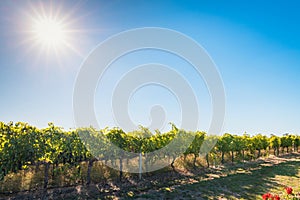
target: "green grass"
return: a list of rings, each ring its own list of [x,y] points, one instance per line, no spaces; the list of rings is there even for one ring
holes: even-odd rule
[[[267,192],[270,192],[279,194],[283,194],[285,186],[289,186],[293,187],[295,191],[300,191],[300,160],[291,160],[276,164],[268,162],[250,164],[253,166],[245,166],[238,167],[228,170],[227,174],[223,172],[218,176],[216,173],[209,176],[204,180],[200,179],[197,183],[175,186],[171,187],[171,191],[169,191],[162,189],[156,191],[152,191],[151,194],[146,194],[139,196],[148,199],[202,199],[261,199],[261,195]]]

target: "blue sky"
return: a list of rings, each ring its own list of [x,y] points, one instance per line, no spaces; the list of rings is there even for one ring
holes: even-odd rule
[[[163,27],[178,31],[192,38],[205,48],[216,64],[222,77],[226,91],[226,116],[223,131],[240,134],[246,131],[251,134],[260,133],[269,134],[274,133],[280,135],[287,132],[300,133],[300,108],[299,104],[300,94],[299,90],[300,82],[300,30],[299,26],[300,17],[298,1],[253,1],[246,3],[239,1],[79,1],[11,1],[5,0],[0,2],[0,89],[1,93],[0,110],[0,121],[24,121],[39,127],[45,127],[49,121],[66,128],[76,127],[73,120],[72,97],[74,84],[82,62],[99,43],[111,36],[125,30],[144,27]],[[199,128],[205,130],[208,126],[211,115],[210,97],[201,78],[196,76],[186,63],[171,55],[156,51],[135,52],[117,61],[98,86],[95,96],[95,109],[99,123],[102,127],[115,125],[109,115],[110,107],[109,93],[114,81],[130,68],[142,63],[157,62],[174,66],[191,84],[199,101],[201,124]],[[55,57],[54,51],[47,51],[27,41],[30,36],[26,31],[31,27],[30,19],[36,16],[33,11],[48,13],[52,5],[53,10],[58,12],[60,16],[67,16],[66,20],[73,31],[69,35],[71,43],[76,51],[66,48]],[[173,96],[167,91],[151,86],[139,91],[132,98],[129,104],[130,114],[135,121],[144,125],[149,123],[148,109],[151,105],[160,103],[165,106],[169,114],[168,119],[180,125],[180,110]]]

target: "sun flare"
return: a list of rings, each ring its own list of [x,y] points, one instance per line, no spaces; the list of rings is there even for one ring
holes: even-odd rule
[[[45,45],[49,47],[57,47],[66,44],[67,34],[63,24],[56,20],[49,18],[41,18],[43,19],[35,20],[34,22],[32,31],[34,35],[36,41],[43,45]]]
[[[71,56],[76,56],[83,57],[82,50],[78,44],[83,37],[82,34],[86,32],[85,29],[80,28],[81,26],[79,18],[82,16],[74,16],[78,8],[76,7],[71,7],[67,10],[63,2],[55,2],[51,1],[47,2],[45,1],[41,2],[38,1],[34,3],[29,3],[28,8],[22,12],[24,15],[24,19],[20,25],[22,29],[23,38],[20,44],[24,49],[25,55],[33,55],[33,63],[43,63],[44,65],[53,64],[64,67],[66,62],[70,60]]]

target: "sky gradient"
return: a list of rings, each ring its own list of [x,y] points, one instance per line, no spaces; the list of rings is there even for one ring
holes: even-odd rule
[[[73,87],[82,62],[99,43],[111,36],[125,30],[144,27],[161,27],[176,30],[192,38],[204,47],[216,64],[222,77],[226,92],[226,116],[223,131],[238,134],[246,132],[252,134],[260,133],[269,134],[300,133],[300,127],[300,88],[300,25],[299,1],[252,1],[248,3],[237,1],[141,1],[134,0],[126,1],[13,1],[5,0],[0,2],[0,99],[0,121],[24,121],[39,127],[45,127],[49,121],[67,129],[74,127],[72,104]],[[157,62],[174,66],[191,84],[199,101],[201,126],[198,128],[205,130],[209,123],[211,112],[209,95],[201,78],[196,76],[186,63],[171,55],[156,51],[135,52],[117,61],[98,86],[95,96],[95,108],[99,122],[102,127],[115,125],[108,115],[110,102],[108,97],[114,82],[127,70],[139,64]],[[70,28],[69,38],[73,48],[67,48],[58,52],[48,51],[28,41],[28,29],[31,25],[30,19],[40,12],[49,13],[50,10],[65,18]],[[169,93],[160,88],[150,87],[136,93],[130,101],[129,105],[131,117],[138,123],[147,125],[149,118],[146,110],[153,104],[161,103],[166,106],[169,115],[168,120],[180,123],[178,104]]]

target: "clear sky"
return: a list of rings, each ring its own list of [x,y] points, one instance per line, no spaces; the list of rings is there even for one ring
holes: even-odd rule
[[[260,133],[269,134],[300,133],[300,88],[300,22],[299,1],[209,1],[144,1],[140,0],[116,1],[20,1],[1,0],[0,8],[0,121],[23,121],[41,127],[46,127],[48,122],[52,122],[67,129],[75,126],[73,118],[72,99],[74,84],[82,62],[97,45],[108,37],[128,29],[146,27],[161,27],[176,30],[192,38],[205,48],[216,64],[222,77],[226,91],[226,116],[223,132],[240,134],[246,132],[251,134]],[[174,66],[190,83],[196,92],[201,112],[199,128],[205,130],[208,126],[211,115],[210,97],[201,78],[197,77],[180,58],[158,51],[145,51],[134,53],[118,60],[99,84],[95,96],[95,110],[99,123],[102,127],[115,125],[109,114],[110,104],[109,95],[114,81],[130,68],[142,63],[157,62]],[[176,101],[168,91],[152,86],[136,91],[129,104],[129,113],[135,121],[143,125],[149,124],[148,108],[154,104],[163,104],[168,112],[167,120],[180,124],[180,110]],[[59,44],[51,48],[44,44],[41,36],[33,36],[32,29],[40,17],[55,16],[55,20],[62,21],[66,31],[64,44]]]

